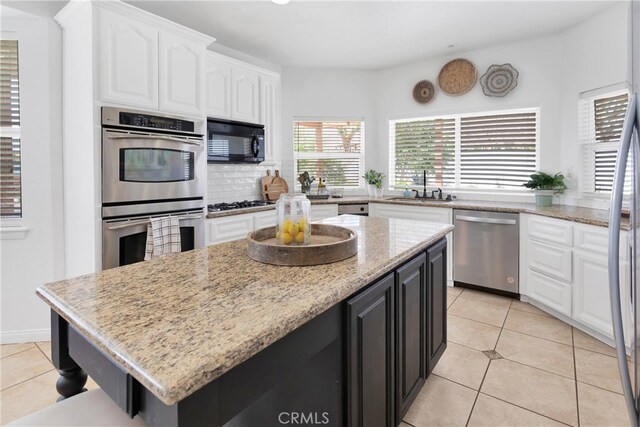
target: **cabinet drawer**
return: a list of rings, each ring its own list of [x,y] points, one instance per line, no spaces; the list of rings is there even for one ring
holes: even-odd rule
[[[562,248],[547,244],[530,240],[527,244],[527,249],[528,267],[539,272],[570,283],[572,279],[572,253],[571,249]]]
[[[566,246],[572,246],[573,242],[573,225],[568,222],[560,220],[543,217],[535,215],[529,215],[527,223],[528,232],[528,236],[533,239],[544,242],[553,243]]]
[[[400,219],[419,220],[430,222],[439,223],[452,224],[452,209],[448,208],[427,207],[385,204],[369,204],[370,216]]]
[[[575,248],[589,251],[600,254],[608,255],[608,228],[585,225],[575,225]],[[627,259],[628,254],[627,231],[620,231],[620,259]]]
[[[254,229],[259,229],[276,225],[276,214],[275,210],[270,210],[263,212],[258,212],[254,214]]]
[[[253,231],[253,216],[250,214],[246,214],[242,215],[237,215],[226,217],[207,220],[207,244],[213,244],[236,240],[245,238],[249,232]]]
[[[528,268],[527,273],[527,284],[528,296],[565,315],[571,316],[572,298],[572,292],[571,285],[556,280],[532,270]]]
[[[338,208],[337,204],[328,204],[324,205],[312,205],[310,215],[311,213],[311,221],[315,221],[331,217],[338,215]]]

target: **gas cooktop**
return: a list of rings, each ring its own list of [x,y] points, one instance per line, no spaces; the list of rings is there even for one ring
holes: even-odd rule
[[[208,204],[208,212],[214,212],[231,210],[242,209],[271,205],[275,202],[266,201],[262,200],[255,200],[251,201],[246,200],[227,203]]]

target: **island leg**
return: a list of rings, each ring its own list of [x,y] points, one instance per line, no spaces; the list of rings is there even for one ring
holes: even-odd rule
[[[77,363],[70,357],[68,346],[68,329],[69,325],[67,321],[52,310],[51,313],[51,329],[52,359],[54,365],[59,372],[60,376],[56,383],[56,388],[60,396],[57,401],[60,401],[80,393],[86,391],[85,385],[87,381],[87,375]]]

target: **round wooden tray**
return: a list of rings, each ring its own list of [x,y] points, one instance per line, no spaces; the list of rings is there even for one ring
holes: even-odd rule
[[[332,263],[346,259],[357,253],[357,236],[355,232],[347,228],[325,224],[311,224],[311,231],[310,244],[305,246],[299,245],[285,245],[278,243],[275,237],[276,227],[263,228],[250,233],[247,237],[248,243],[248,254],[250,258],[263,263],[286,266],[307,266]]]

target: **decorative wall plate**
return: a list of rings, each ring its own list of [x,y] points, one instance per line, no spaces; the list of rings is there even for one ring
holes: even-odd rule
[[[519,73],[510,63],[499,65],[495,64],[490,66],[485,73],[480,79],[480,83],[484,94],[490,97],[504,97],[517,86],[518,82]]]
[[[435,94],[435,88],[432,82],[426,80],[422,80],[415,84],[413,91],[413,98],[419,103],[425,104],[430,102],[433,98]]]
[[[469,60],[458,58],[449,62],[442,67],[438,76],[438,84],[442,91],[451,96],[458,96],[466,93],[473,88],[477,80],[477,71],[474,65]]]

